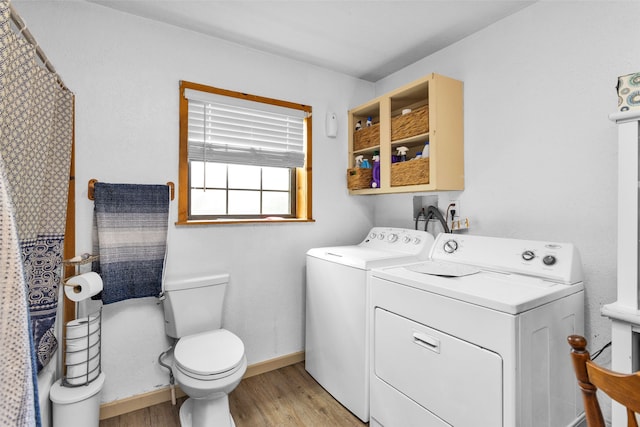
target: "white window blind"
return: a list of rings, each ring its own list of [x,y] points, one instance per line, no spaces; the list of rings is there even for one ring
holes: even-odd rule
[[[256,102],[187,89],[184,96],[188,99],[188,160],[274,167],[302,167],[305,161],[304,144],[304,125],[305,111]]]

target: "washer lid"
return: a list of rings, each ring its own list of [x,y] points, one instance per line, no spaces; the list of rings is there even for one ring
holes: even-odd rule
[[[429,232],[396,228],[374,227],[360,244],[356,245],[315,248],[308,250],[307,256],[324,260],[360,269],[367,270],[378,267],[382,267],[427,259],[434,239]]]
[[[415,288],[432,293],[514,315],[584,290],[582,282],[570,285],[553,282],[537,277],[491,271],[481,271],[475,274],[458,277],[444,277],[416,272],[415,268],[418,264],[372,270],[374,281],[376,277],[398,284]]]
[[[184,337],[179,340],[174,351],[174,356],[176,364],[185,371],[200,375],[213,375],[225,372],[231,370],[241,362],[244,354],[244,345],[240,338],[225,329],[218,329]]]

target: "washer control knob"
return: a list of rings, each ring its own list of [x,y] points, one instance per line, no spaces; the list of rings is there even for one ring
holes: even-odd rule
[[[522,254],[522,258],[526,261],[530,261],[535,258],[535,253],[531,250],[525,250]]]
[[[389,241],[387,242],[393,243],[397,241],[398,239],[398,235],[394,233],[390,234],[387,239]]]
[[[414,245],[419,245],[421,243],[421,239],[419,237],[415,237],[413,240]]]
[[[444,251],[448,253],[452,253],[456,251],[458,249],[458,245],[457,241],[453,240],[449,240],[445,242],[443,247]]]
[[[411,242],[411,238],[409,236],[405,236],[403,239],[403,243],[407,244]]]
[[[369,237],[371,238],[369,239],[375,239],[377,236],[375,232],[371,232],[373,233],[370,233]]]
[[[543,258],[543,263],[548,266],[551,266],[555,264],[557,260],[555,257],[556,256],[548,255]]]
[[[384,240],[385,236],[385,234],[384,233],[380,233],[379,235],[378,233],[378,239],[380,240]]]

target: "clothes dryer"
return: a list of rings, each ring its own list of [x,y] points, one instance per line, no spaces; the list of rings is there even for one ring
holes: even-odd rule
[[[332,396],[364,422],[369,421],[369,324],[367,311],[369,294],[369,273],[372,268],[395,265],[427,259],[434,237],[427,232],[397,228],[373,227],[361,243],[350,246],[315,248],[308,251],[307,258],[305,368]]]
[[[579,253],[572,244],[463,235],[439,234],[433,245],[429,261],[372,270],[370,312],[372,317],[371,404],[371,426],[472,427],[564,427],[574,424],[582,411],[579,391],[576,385],[566,340],[570,334],[584,334],[584,291]]]

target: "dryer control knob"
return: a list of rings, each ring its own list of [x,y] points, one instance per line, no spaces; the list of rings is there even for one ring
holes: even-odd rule
[[[555,264],[557,260],[555,257],[556,256],[548,255],[543,258],[543,263],[548,266],[551,266]]]
[[[458,248],[458,243],[454,240],[449,240],[445,242],[443,247],[444,251],[448,253],[452,253],[456,251]]]
[[[398,239],[398,235],[393,233],[389,235],[387,239],[390,243],[393,243],[397,241]]]
[[[411,242],[411,238],[409,236],[405,236],[403,239],[403,243],[407,244]]]
[[[380,240],[383,240],[385,238],[385,234],[384,233],[380,233],[378,236],[379,241]]]
[[[529,261],[535,258],[535,253],[531,250],[526,250],[522,253],[522,257],[525,261]]]
[[[369,237],[372,239],[375,239],[377,236],[375,232],[371,232],[373,233],[370,233]]]
[[[421,243],[421,239],[419,237],[415,237],[413,240],[414,245],[419,245]]]

